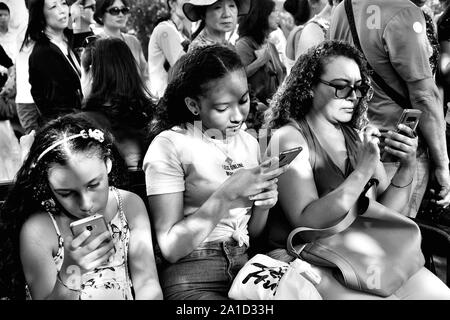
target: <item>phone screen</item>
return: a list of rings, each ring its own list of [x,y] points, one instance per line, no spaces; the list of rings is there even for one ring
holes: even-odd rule
[[[94,216],[90,217],[76,221],[70,224],[71,230],[74,236],[78,236],[80,234],[85,230],[92,232],[88,239],[95,237],[104,232],[109,230],[107,226],[106,222],[103,216],[99,215]]]
[[[402,114],[398,122],[396,128],[400,124],[406,125],[410,128],[415,132],[417,128],[419,121],[420,117],[422,113],[420,110],[412,109],[405,109]]]

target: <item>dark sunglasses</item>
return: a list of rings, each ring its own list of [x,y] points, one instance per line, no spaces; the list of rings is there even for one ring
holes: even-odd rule
[[[355,92],[356,98],[360,98],[364,96],[367,92],[369,88],[369,86],[363,84],[361,85],[357,85],[353,86],[349,85],[342,85],[334,84],[330,82],[320,79],[319,78],[319,82],[320,82],[335,89],[335,97],[339,99],[345,99],[349,97],[353,93],[351,92]]]
[[[116,7],[109,8],[111,9],[106,10],[110,15],[117,16],[121,13],[124,15],[128,14],[130,11],[131,10],[127,7],[120,8]]]

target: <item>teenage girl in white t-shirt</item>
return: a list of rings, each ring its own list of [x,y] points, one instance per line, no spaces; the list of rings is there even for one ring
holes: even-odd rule
[[[153,140],[144,159],[144,167],[152,221],[155,227],[156,236],[162,254],[169,264],[162,269],[160,282],[166,299],[227,299],[228,291],[235,276],[248,259],[249,237],[257,237],[264,228],[269,210],[277,201],[277,178],[285,169],[266,169],[275,159],[259,164],[259,145],[253,137],[241,129],[249,111],[249,96],[245,70],[237,54],[226,47],[215,45],[196,49],[180,58],[174,67],[177,77],[170,82],[158,106],[157,118],[152,129]]]

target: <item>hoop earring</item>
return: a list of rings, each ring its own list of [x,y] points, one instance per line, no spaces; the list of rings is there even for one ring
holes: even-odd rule
[[[199,114],[198,111],[192,111],[193,114],[197,116]]]

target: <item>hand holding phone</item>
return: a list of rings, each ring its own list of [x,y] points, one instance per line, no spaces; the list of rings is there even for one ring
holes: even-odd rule
[[[286,165],[291,163],[303,149],[300,145],[299,147],[294,148],[284,151],[279,154],[279,167],[282,167]]]
[[[72,265],[77,265],[80,269],[82,273],[88,272],[106,263],[112,257],[115,252],[115,245],[111,233],[103,216],[99,214],[95,214],[95,215],[75,221],[69,225],[73,235],[73,239],[69,237],[68,242],[67,251],[64,258],[63,265],[60,272],[65,275],[64,269],[65,270]]]
[[[88,244],[95,238],[101,234],[107,231],[109,232],[106,222],[103,216],[104,215],[96,214],[95,215],[75,221],[70,224],[70,228],[74,237],[79,235],[87,229],[90,233],[90,237],[86,240]],[[109,240],[113,241],[112,240],[112,235]]]
[[[274,170],[276,168],[281,168],[291,163],[303,149],[301,146],[299,146],[279,153],[278,158],[278,162],[274,162],[269,165],[267,170],[266,171],[266,172]]]
[[[411,138],[416,138],[416,132],[422,112],[420,110],[412,109],[404,109],[402,114],[398,120],[395,128],[395,132],[407,136]],[[386,162],[394,162],[398,160],[398,158],[383,150],[381,157],[381,161]],[[387,134],[387,130],[380,130],[381,134],[380,140],[381,142],[381,146],[384,147],[386,146],[385,141]],[[402,125],[408,128],[401,130]]]

